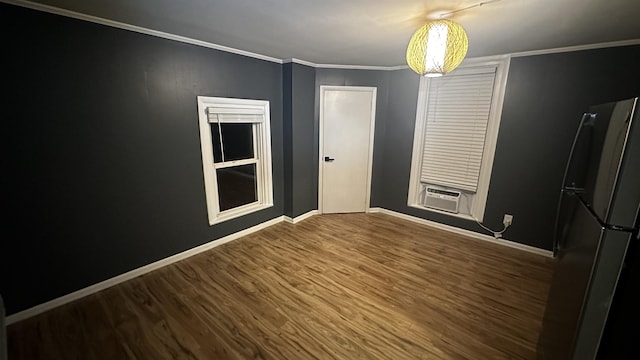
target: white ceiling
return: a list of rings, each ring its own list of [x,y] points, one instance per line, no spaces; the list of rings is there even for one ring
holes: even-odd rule
[[[469,39],[468,57],[475,57],[626,40],[640,39],[640,0],[378,0],[100,0],[36,0],[35,2],[98,17],[281,59],[296,58],[319,64],[386,66],[404,65],[406,45],[413,32],[429,19],[437,18],[443,12],[458,10],[484,2],[486,4],[460,11],[445,17],[457,21],[466,29]]]

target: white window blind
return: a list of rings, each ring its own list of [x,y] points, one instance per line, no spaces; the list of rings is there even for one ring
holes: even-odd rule
[[[207,109],[208,123],[260,123],[264,121],[264,109],[260,107],[251,107],[247,106],[241,107],[225,107],[220,106],[216,107],[208,107]]]
[[[479,178],[486,133],[491,107],[496,69],[495,65],[464,72],[452,73],[440,78],[430,79],[428,93],[422,163],[420,180],[425,183],[441,185],[467,191],[476,192]]]

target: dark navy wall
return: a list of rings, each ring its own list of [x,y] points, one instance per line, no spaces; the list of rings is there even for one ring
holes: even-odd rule
[[[293,144],[292,140],[293,124],[293,63],[285,63],[282,68],[283,90],[283,159],[284,163],[283,170],[284,189],[285,189],[283,197],[284,201],[283,210],[285,216],[293,217],[293,193],[292,189],[293,185]]]
[[[283,65],[284,121],[285,195],[285,215],[294,218],[317,208],[317,177],[318,171],[317,154],[314,150],[314,112],[315,90],[315,68],[295,63],[288,63]]]
[[[576,129],[582,114],[591,105],[640,95],[640,46],[623,47],[513,58],[510,65],[503,110],[485,214],[485,224],[501,230],[503,213],[514,214],[514,223],[503,236],[508,239],[543,249],[551,249],[556,207],[565,166]],[[418,76],[405,69],[392,73],[385,139],[386,144],[382,166],[382,177],[375,180],[384,184],[381,206],[396,211],[474,231],[483,232],[474,221],[467,221],[406,206],[413,136],[415,122]]]
[[[512,59],[489,193],[486,217],[500,223],[504,211],[514,214],[514,224],[508,231],[508,237],[540,248],[551,249],[556,208],[563,176],[571,145],[581,117],[590,105],[624,99],[640,95],[640,46],[622,47],[516,58]]]
[[[324,85],[374,86],[378,88],[371,207],[381,207],[475,231],[482,231],[475,223],[407,207],[407,194],[419,77],[408,70],[391,71],[316,69],[297,64],[282,65],[8,5],[0,4],[3,72],[0,90],[0,113],[4,125],[3,160],[5,179],[5,234],[0,245],[0,291],[11,314],[284,214],[294,217],[317,208],[319,86]],[[507,239],[550,250],[554,212],[563,170],[579,117],[589,104],[640,95],[640,46],[625,47],[516,58],[512,59],[485,218],[488,225],[499,228],[503,212],[514,214],[514,225],[504,234]],[[271,104],[273,175],[275,207],[208,227],[203,181],[196,99],[198,95],[270,100]]]
[[[7,310],[11,314],[276,217],[283,215],[282,65],[117,29],[0,3],[3,72],[0,88],[0,112],[4,127],[3,156],[5,183],[3,240],[0,244],[1,263],[0,288]],[[208,223],[204,191],[196,99],[198,95],[270,100],[271,107],[274,207],[211,227]]]
[[[316,81],[314,143],[314,152],[318,155],[319,147],[319,122],[320,86],[324,85],[341,86],[364,86],[377,88],[376,111],[373,160],[371,197],[371,207],[377,207],[381,205],[381,195],[386,191],[381,180],[384,174],[386,162],[380,160],[384,156],[385,144],[385,130],[387,125],[390,90],[391,71],[338,69],[324,68],[316,70]],[[314,186],[317,190],[318,184],[318,177],[317,173],[319,156],[315,157],[316,174],[314,181]],[[390,126],[395,125],[390,122]],[[317,208],[317,198],[316,200],[316,210]]]
[[[378,196],[379,200],[378,206],[388,209],[416,215],[407,205],[408,188],[415,126],[415,120],[420,76],[408,69],[393,71],[390,75],[388,110],[385,135],[385,146],[380,157],[382,164],[375,164],[378,168],[382,168],[375,179],[374,183],[380,183]]]

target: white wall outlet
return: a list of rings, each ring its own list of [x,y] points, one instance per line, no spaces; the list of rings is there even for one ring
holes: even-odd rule
[[[505,227],[507,227],[511,225],[513,221],[513,216],[509,214],[505,214],[503,219],[503,223]]]

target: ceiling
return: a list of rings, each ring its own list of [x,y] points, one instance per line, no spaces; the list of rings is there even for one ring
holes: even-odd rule
[[[443,17],[458,21],[466,30],[470,39],[467,58],[634,39],[640,43],[640,0],[299,0],[35,0],[35,2],[102,18],[281,59],[295,58],[318,64],[385,66],[404,65],[406,46],[413,32],[430,19],[438,18],[443,12],[459,11]]]

